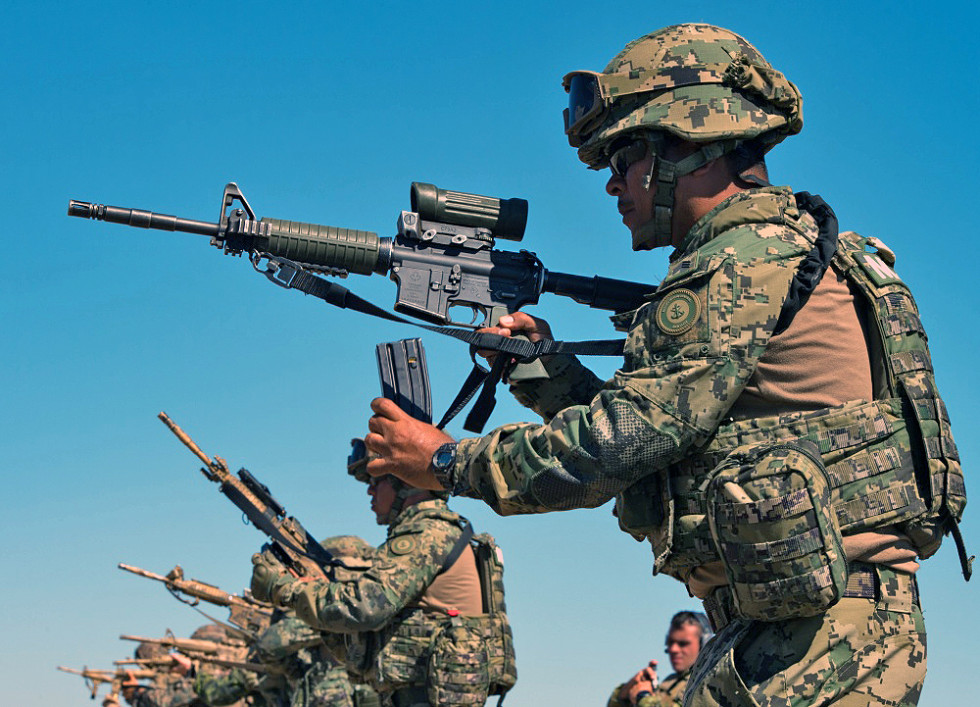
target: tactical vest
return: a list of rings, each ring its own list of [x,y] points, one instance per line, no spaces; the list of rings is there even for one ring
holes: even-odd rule
[[[489,695],[504,695],[516,682],[516,665],[512,633],[507,617],[504,599],[502,554],[489,534],[479,534],[463,540],[472,546],[480,581],[484,614],[467,616],[408,608],[380,631],[348,635],[345,658],[349,669],[364,677],[367,682],[380,691],[390,692],[409,687],[425,687],[431,705],[483,705]]]
[[[956,524],[961,519],[966,500],[963,478],[946,408],[938,393],[924,331],[911,292],[890,267],[895,258],[878,240],[842,233],[831,264],[848,279],[869,325],[874,401],[855,401],[820,410],[722,423],[708,444],[689,453],[684,460],[638,481],[616,499],[621,528],[637,537],[648,537],[655,553],[654,574],[663,572],[682,579],[695,567],[720,559],[706,517],[705,481],[734,449],[804,441],[815,444],[830,481],[831,507],[842,535],[894,525],[910,538],[922,559],[936,553],[944,533],[953,532],[965,561]],[[865,252],[868,245],[878,252]]]

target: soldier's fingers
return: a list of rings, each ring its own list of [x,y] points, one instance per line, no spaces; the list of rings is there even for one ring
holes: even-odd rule
[[[382,437],[384,436],[385,428],[385,418],[375,415],[368,419],[368,431]],[[366,437],[365,439],[365,444],[367,445]]]
[[[370,405],[373,412],[378,416],[392,420],[399,420],[407,416],[394,402],[385,398],[375,398]]]
[[[366,464],[365,468],[368,474],[373,477],[378,476],[382,476],[387,473],[386,469],[387,463],[384,459],[379,457],[371,460]]]
[[[381,433],[372,431],[364,439],[365,445],[369,451],[376,455],[385,456],[390,450],[389,446]],[[369,464],[375,460],[368,460]]]

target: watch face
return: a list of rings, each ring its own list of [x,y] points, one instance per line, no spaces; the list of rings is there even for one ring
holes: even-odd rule
[[[438,469],[443,470],[448,468],[454,463],[456,449],[455,445],[449,445],[447,444],[437,450],[433,457],[433,466]]]
[[[454,456],[453,452],[449,450],[440,450],[435,454],[434,466],[444,469],[452,463]]]

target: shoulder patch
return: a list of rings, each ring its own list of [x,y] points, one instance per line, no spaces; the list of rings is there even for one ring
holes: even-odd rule
[[[388,547],[392,554],[399,555],[406,555],[415,552],[419,545],[417,538],[413,535],[402,535],[393,539],[388,543]]]
[[[683,287],[666,294],[658,306],[655,315],[655,321],[659,329],[666,334],[675,336],[684,333],[693,327],[700,317],[701,311],[701,302],[697,295],[690,290]]]

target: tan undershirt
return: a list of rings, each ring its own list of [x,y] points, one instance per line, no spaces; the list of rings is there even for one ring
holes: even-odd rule
[[[859,399],[871,400],[873,396],[870,359],[865,334],[858,315],[853,295],[844,277],[831,267],[785,332],[772,337],[747,386],[733,406],[730,414],[735,421],[792,412],[815,410]],[[891,527],[843,537],[845,555],[848,560],[882,564],[899,571],[914,573],[918,568],[915,551],[907,537]],[[703,599],[714,589],[728,583],[721,560],[695,568],[686,579],[688,590],[694,596]]]
[[[831,267],[825,274],[807,302],[797,313],[789,327],[782,333],[772,337],[744,391],[734,404],[730,414],[736,420],[800,411],[809,411],[838,405],[852,400],[872,398],[871,367],[866,340],[855,306],[854,298],[844,278]]]
[[[419,600],[417,606],[423,610],[445,612],[449,610],[456,610],[462,615],[478,615],[483,613],[481,587],[472,546],[467,545],[454,564],[446,571],[438,575]]]

